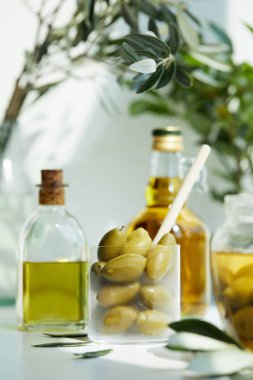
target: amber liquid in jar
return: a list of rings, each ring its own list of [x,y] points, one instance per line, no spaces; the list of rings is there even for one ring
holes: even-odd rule
[[[209,265],[208,256],[208,234],[204,225],[194,214],[189,208],[185,205],[178,217],[176,223],[173,227],[171,232],[175,235],[177,243],[180,245],[181,291],[181,309],[182,315],[190,315],[199,316],[204,314],[207,306],[207,297],[209,277],[208,274]],[[151,177],[146,192],[147,208],[136,217],[129,226],[129,231],[142,227],[148,231],[153,240],[158,230],[168,211],[168,205],[171,205],[181,185],[181,181],[178,177],[174,178],[160,177]]]
[[[226,327],[232,332],[236,333],[244,345],[253,350],[253,253],[227,252],[212,252],[211,260],[214,291],[217,305]]]

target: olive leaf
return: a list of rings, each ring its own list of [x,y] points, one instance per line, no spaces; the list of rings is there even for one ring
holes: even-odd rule
[[[152,31],[157,37],[160,37],[159,31],[157,26],[153,18],[149,18],[148,26],[148,30]]]
[[[171,350],[186,351],[209,351],[229,349],[235,349],[235,345],[225,343],[212,338],[200,335],[193,333],[184,332],[180,332],[171,336],[166,347]]]
[[[87,333],[83,333],[79,332],[81,333],[44,333],[42,334],[49,337],[60,338],[87,338],[88,340],[88,336]]]
[[[190,22],[188,16],[183,10],[179,9],[177,15],[177,21],[182,35],[184,39],[188,46],[194,49],[198,46],[200,42],[198,33],[197,32],[193,27]]]
[[[172,62],[170,66],[168,67],[169,68],[165,67],[157,84],[155,88],[158,89],[163,87],[169,84],[174,77],[176,70],[176,66],[175,62]]]
[[[188,89],[189,88],[192,86],[192,79],[190,75],[185,71],[181,68],[180,67],[176,67],[175,80],[183,87]]]
[[[154,59],[147,58],[134,63],[129,66],[129,70],[130,69],[137,72],[145,74],[155,73],[156,71],[156,63]]]
[[[192,76],[199,81],[207,85],[214,87],[219,88],[222,84],[212,76],[202,70],[199,69],[192,72]]]
[[[130,26],[133,31],[138,31],[138,23],[136,15],[134,13],[130,7],[124,2],[123,1],[122,8],[122,15],[127,24]]]
[[[155,72],[143,83],[137,88],[136,93],[141,93],[149,90],[153,88],[160,79],[162,74],[163,74],[164,69],[162,66],[162,65],[157,68],[156,72]]]
[[[171,49],[172,54],[175,54],[177,51],[178,50],[180,41],[178,31],[175,25],[171,23],[169,23],[169,45]]]
[[[203,54],[211,55],[215,55],[221,53],[225,53],[229,51],[229,49],[228,45],[220,43],[221,44],[207,44],[203,45],[201,44],[194,50],[197,52]]]
[[[206,55],[196,52],[192,52],[191,55],[195,60],[199,62],[207,65],[217,70],[224,72],[231,72],[231,66],[223,62],[221,62],[217,60]]]
[[[136,53],[142,56],[151,58],[155,60],[157,59],[157,55],[156,55],[153,53],[149,51],[141,50],[136,50]]]
[[[157,56],[166,57],[170,54],[170,49],[168,45],[166,43],[159,39],[155,37],[149,35],[137,34],[131,34],[127,36],[126,35],[125,39],[130,46],[134,49],[141,49],[139,50],[147,49],[151,50],[151,52],[155,53]]]
[[[201,27],[202,25],[201,26],[201,21],[194,16],[192,12],[189,11],[189,9],[184,9],[185,13],[190,17],[188,18],[191,18],[194,23],[198,26]]]
[[[75,347],[84,346],[90,344],[90,341],[84,342],[80,342],[76,341],[78,342],[57,342],[45,343],[32,345],[32,347],[41,348],[61,347]]]
[[[227,34],[223,29],[213,22],[209,22],[208,25],[210,29],[219,39],[222,42],[229,46],[230,49],[233,50],[233,45],[231,40]]]
[[[198,319],[183,319],[183,320],[175,322],[170,323],[169,326],[171,329],[177,332],[188,332],[201,335],[221,341],[230,344],[232,344],[240,348],[242,348],[241,344],[222,330],[217,327],[214,325],[206,321]]]
[[[76,358],[81,359],[87,359],[100,357],[108,354],[114,350],[111,349],[108,349],[104,350],[96,351],[81,353],[83,354],[74,354]]]
[[[131,103],[129,107],[129,111],[131,115],[140,115],[143,113],[151,112],[152,113],[160,115],[168,115],[170,112],[170,110],[168,102],[163,101],[159,101],[155,102],[148,99],[143,99],[141,100],[137,100]]]
[[[125,42],[123,42],[122,47],[121,54],[125,59],[126,61],[130,63],[134,63],[140,60],[140,57],[130,45]]]
[[[208,352],[204,352],[198,353],[194,355],[185,373],[188,376],[196,378],[201,378],[213,376],[227,376],[232,375],[238,373],[243,370],[248,369],[253,370],[253,356],[251,353],[242,351],[237,349],[235,350],[231,350]]]

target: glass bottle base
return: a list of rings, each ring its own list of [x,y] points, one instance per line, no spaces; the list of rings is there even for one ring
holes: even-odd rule
[[[85,333],[87,328],[87,323],[83,321],[79,321],[81,322],[71,322],[53,323],[47,322],[49,323],[40,323],[36,322],[24,323],[19,324],[18,329],[22,331],[44,332],[67,332],[65,331],[72,332],[81,331]]]

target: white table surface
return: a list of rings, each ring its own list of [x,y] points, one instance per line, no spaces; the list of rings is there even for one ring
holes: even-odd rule
[[[129,345],[111,346],[113,349],[112,353],[100,358],[92,359],[76,359],[73,354],[75,352],[83,352],[89,350],[97,350],[107,348],[105,345],[88,348],[84,347],[74,348],[35,348],[31,345],[50,341],[52,342],[59,339],[48,338],[39,333],[23,332],[17,330],[15,319],[15,309],[12,307],[0,307],[0,380],[7,380],[80,380],[172,380],[181,380],[186,378],[183,375],[183,369],[187,367],[187,362],[183,356],[179,353],[171,352],[164,348],[164,344],[160,345]],[[216,312],[210,314],[208,319],[214,320]]]

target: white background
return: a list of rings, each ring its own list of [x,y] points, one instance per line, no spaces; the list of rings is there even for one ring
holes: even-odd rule
[[[95,73],[87,66],[85,72],[94,75],[85,81],[70,80],[54,90],[34,107],[27,110],[21,117],[22,137],[25,148],[25,167],[31,183],[39,183],[40,169],[53,168],[65,168],[65,181],[70,184],[67,196],[68,208],[80,221],[90,244],[96,244],[99,238],[108,228],[125,224],[144,206],[144,187],[148,179],[151,142],[150,132],[154,127],[170,125],[173,121],[147,115],[137,118],[129,117],[127,111],[128,102],[134,95],[119,89],[112,79],[101,75],[100,68],[95,68]],[[22,66],[24,50],[30,47],[34,39],[35,19],[19,0],[0,1],[0,86],[1,90],[0,105],[0,115],[2,115],[17,76]],[[253,59],[253,40],[241,25],[242,19],[253,24],[252,0],[192,0],[193,9],[201,18],[214,20],[227,28],[235,42],[237,59]],[[220,225],[224,217],[222,207],[210,200],[207,194],[199,195],[194,194],[191,199],[191,205],[195,212],[200,215],[209,226],[212,231]],[[105,112],[100,102],[101,94],[106,94],[113,99],[119,110],[112,116]],[[195,143],[195,136],[185,127],[186,154],[195,155],[198,149]],[[212,156],[208,164],[208,170],[218,164]],[[214,180],[210,174],[209,182]],[[223,186],[218,182],[216,186]]]

